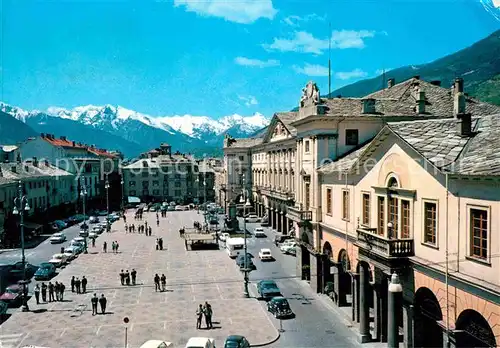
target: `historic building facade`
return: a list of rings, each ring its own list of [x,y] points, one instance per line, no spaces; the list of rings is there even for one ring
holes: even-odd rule
[[[295,140],[293,163],[294,197],[286,206],[286,217],[292,221],[296,238],[301,246],[297,251],[297,273],[319,292],[328,292],[339,307],[348,307],[354,323],[358,323],[362,342],[387,340],[387,289],[391,273],[399,274],[404,290],[400,313],[392,313],[402,329],[405,346],[434,347],[449,343],[456,346],[493,346],[499,343],[499,321],[500,276],[498,227],[498,177],[495,171],[500,160],[497,154],[500,115],[499,107],[474,100],[463,93],[463,79],[457,79],[451,89],[441,87],[438,81],[428,83],[415,77],[398,84],[390,78],[387,88],[362,98],[320,98],[315,83],[309,83],[303,91],[298,112],[286,114],[291,118],[280,122],[280,114],[276,114],[266,134],[258,138],[233,141],[251,143],[244,150],[251,155],[253,202],[261,215],[273,210],[271,195],[259,186],[280,187],[280,168],[285,174],[286,160],[275,161],[269,150],[273,145]],[[286,153],[287,146],[274,148]]]

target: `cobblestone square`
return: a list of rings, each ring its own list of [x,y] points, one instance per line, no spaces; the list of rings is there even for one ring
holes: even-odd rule
[[[128,327],[128,347],[137,347],[149,339],[160,339],[174,343],[175,347],[182,347],[191,336],[203,336],[215,338],[218,346],[223,344],[225,337],[231,334],[245,335],[252,344],[260,344],[274,340],[279,334],[256,299],[244,299],[242,295],[243,285],[242,274],[223,250],[186,251],[178,232],[179,228],[192,226],[193,221],[201,221],[204,217],[193,211],[167,213],[167,218],[160,218],[160,228],[156,227],[155,213],[146,213],[144,221],[134,221],[132,213],[127,214],[127,223],[138,225],[146,220],[153,228],[153,237],[135,233],[125,233],[123,219],[113,224],[111,233],[104,233],[96,240],[96,248],[89,247],[89,254],[83,254],[62,270],[51,282],[62,281],[66,286],[64,302],[41,303],[37,306],[33,297],[29,303],[31,312],[25,313],[18,311],[0,327],[0,335],[11,338],[1,344],[2,348],[32,345],[47,347],[123,347],[125,343],[125,325],[122,320],[127,316],[130,320]],[[197,330],[195,313],[197,305],[206,301],[210,302],[214,312],[214,330]],[[106,314],[92,316],[90,298],[95,293],[105,295],[108,300]],[[72,276],[81,277],[85,275],[88,279],[87,294],[71,293],[70,280]],[[121,286],[119,272],[123,270],[137,270],[137,286]],[[167,281],[167,292],[156,292],[153,280],[155,273],[165,274]],[[162,236],[165,250],[155,250],[155,239]],[[120,245],[118,254],[110,252],[111,241],[117,241]],[[104,253],[101,246],[105,240],[108,244],[108,252]],[[86,308],[81,312],[74,311],[80,305]]]

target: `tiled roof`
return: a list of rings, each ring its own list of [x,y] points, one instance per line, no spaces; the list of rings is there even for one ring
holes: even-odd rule
[[[248,148],[261,144],[263,140],[263,138],[235,138],[229,147],[234,148]]]
[[[343,172],[349,170],[356,162],[369,145],[371,143],[367,143],[356,149],[329,163],[325,164],[318,169],[319,173],[325,174],[333,172]]]
[[[151,158],[147,158],[139,159],[122,168],[125,169],[130,169],[151,168],[159,168],[162,166],[166,166],[170,164],[174,164],[184,162],[184,163],[195,162],[193,158],[189,156],[177,155],[174,154],[170,156],[166,156],[161,155],[157,157]]]
[[[31,163],[24,162],[20,163],[16,162],[11,162],[7,163],[0,163],[1,175],[2,179],[13,180],[15,181],[20,180],[34,178],[42,178],[66,176],[72,176],[73,174],[63,170],[51,165],[47,165],[43,162],[39,162],[36,166]]]
[[[102,149],[92,148],[94,147],[88,147],[87,150],[91,153],[96,155],[99,156],[110,158],[117,158],[119,157],[115,154],[114,154]]]
[[[64,139],[53,137],[43,136],[42,139],[46,141],[55,146],[65,147],[70,148],[77,148],[84,149],[87,147],[82,144]]]

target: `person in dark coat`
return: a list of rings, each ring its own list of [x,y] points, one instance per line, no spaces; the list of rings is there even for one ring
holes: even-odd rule
[[[101,296],[101,298],[99,298],[99,303],[101,308],[102,314],[105,314],[106,312],[106,308],[107,300],[103,293]]]
[[[137,273],[135,269],[132,269],[131,274],[130,272],[132,283],[132,285],[136,285],[136,279]]]
[[[54,284],[53,284],[50,282],[49,281],[48,288],[49,298],[49,302],[51,302],[55,301],[54,294]]]
[[[71,281],[71,291],[74,292],[75,292],[75,276],[72,276]]]
[[[160,291],[160,278],[158,274],[155,274],[154,278],[155,288],[156,293],[159,289]]]
[[[96,293],[94,293],[93,297],[91,299],[92,311],[92,315],[96,315],[99,313],[97,312],[98,300],[99,300]]]
[[[75,281],[76,292],[77,294],[81,294],[81,280],[78,278],[76,278]]]
[[[56,281],[54,285],[55,299],[57,301],[59,301],[60,288],[60,284]]]
[[[47,302],[47,286],[46,284],[42,282],[41,289],[42,300],[43,302]]]
[[[61,281],[60,285],[59,294],[60,301],[63,301],[65,288],[65,286]]]
[[[36,286],[34,288],[34,293],[36,301],[36,305],[37,304],[41,303],[39,302],[40,296],[40,287],[37,283]]]
[[[82,289],[82,293],[86,293],[87,285],[88,280],[87,279],[85,276],[83,276],[81,282]]]
[[[103,245],[103,252],[106,253],[107,253],[107,242],[104,242]]]
[[[196,312],[197,320],[196,327],[197,329],[201,329],[201,325],[204,312],[204,310],[202,304],[199,304],[199,307]]]
[[[119,274],[120,276],[121,285],[125,285],[125,274],[123,269],[122,269]]]
[[[125,281],[127,286],[131,285],[130,284],[130,274],[128,270],[126,270],[125,275]]]

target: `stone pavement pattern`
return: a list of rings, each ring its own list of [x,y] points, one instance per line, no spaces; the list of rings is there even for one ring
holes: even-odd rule
[[[36,305],[34,297],[29,302],[31,313],[17,312],[0,327],[0,344],[2,348],[30,345],[49,347],[123,347],[125,343],[125,325],[122,318],[128,317],[128,347],[138,347],[148,339],[160,339],[173,342],[175,347],[183,347],[191,336],[215,337],[217,346],[221,346],[229,334],[240,334],[246,336],[252,345],[271,341],[278,336],[278,332],[256,299],[242,299],[243,282],[242,276],[234,263],[224,251],[186,251],[178,232],[182,226],[191,227],[194,220],[202,220],[203,216],[193,211],[181,212],[169,212],[166,218],[160,218],[160,228],[156,227],[155,213],[145,213],[144,217],[153,228],[153,236],[147,237],[142,234],[125,234],[122,219],[114,224],[111,233],[104,233],[97,239],[95,248],[89,248],[89,254],[82,254],[51,281],[62,281],[66,286],[65,301]],[[196,330],[196,307],[205,301],[211,303],[214,313],[214,330]],[[90,298],[94,292],[105,295],[108,300],[106,315],[91,316]],[[70,280],[73,275],[79,277],[85,276],[89,279],[87,294],[79,295],[71,293]],[[121,286],[119,276],[120,269],[129,270],[134,269],[138,272],[136,286]],[[167,292],[154,292],[153,277],[155,273],[167,275]],[[155,251],[155,241],[158,236],[164,239],[164,251]],[[112,240],[117,240],[120,246],[118,255],[110,252]],[[80,304],[88,305],[82,314],[73,310]],[[127,216],[127,223],[138,225],[130,212]],[[105,240],[108,244],[108,253],[102,253],[102,245]]]

